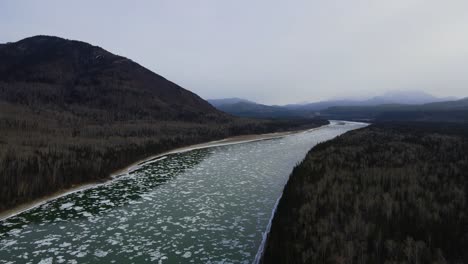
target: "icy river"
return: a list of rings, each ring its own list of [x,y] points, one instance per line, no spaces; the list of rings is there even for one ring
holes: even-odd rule
[[[345,132],[365,126],[364,124],[347,122],[333,122],[328,126],[279,138],[212,147],[168,155],[142,164],[136,169],[108,183],[61,197],[0,222],[0,263],[251,263],[255,258],[275,205],[294,166],[300,162],[313,145],[333,138]]]

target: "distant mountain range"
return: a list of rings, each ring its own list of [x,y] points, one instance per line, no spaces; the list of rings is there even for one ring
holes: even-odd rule
[[[447,101],[457,99],[454,97],[438,98],[427,93],[420,91],[391,91],[382,95],[373,97],[367,99],[359,100],[343,99],[322,101],[313,103],[285,105],[286,108],[293,109],[300,109],[305,110],[320,111],[326,109],[330,107],[341,106],[373,106],[385,104],[409,104],[409,105],[430,103],[435,102]]]
[[[211,99],[207,100],[210,104],[216,107],[225,105],[229,105],[239,103],[251,103],[256,104],[256,103],[245,99],[239,98],[225,98],[223,99]]]
[[[239,116],[261,118],[280,118],[303,117],[311,117],[319,115],[323,115],[331,117],[335,117],[343,115],[348,111],[359,112],[359,117],[362,118],[366,117],[370,119],[375,117],[375,114],[369,116],[370,112],[380,113],[379,109],[405,109],[411,106],[424,105],[431,107],[435,104],[439,103],[448,107],[459,104],[463,105],[463,100],[457,102],[454,97],[440,98],[436,97],[424,92],[418,91],[392,91],[379,96],[361,100],[354,100],[346,99],[322,101],[313,103],[296,104],[292,104],[281,106],[274,105],[274,106],[260,104],[244,99],[237,98],[217,99],[207,101],[220,110],[233,115]]]
[[[235,116],[245,117],[262,118],[291,118],[304,117],[295,110],[280,106],[273,106],[261,104],[256,103],[245,99],[235,98],[228,98],[224,99],[216,99],[206,100],[218,109],[224,112],[231,114]]]

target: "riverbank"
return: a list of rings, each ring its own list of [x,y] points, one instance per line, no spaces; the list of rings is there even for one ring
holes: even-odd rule
[[[293,134],[319,129],[329,125],[330,124],[310,129],[306,129],[293,131],[280,132],[270,133],[255,135],[256,134],[249,135],[245,135],[230,137],[221,140],[217,140],[204,143],[196,144],[185,147],[178,148],[142,159],[112,173],[111,177],[115,178],[125,174],[135,169],[139,166],[147,162],[167,155],[205,148],[228,145],[233,144],[237,144],[270,139],[278,138]]]
[[[104,181],[96,181],[73,185],[72,187],[60,190],[49,195],[47,195],[29,202],[20,204],[10,209],[0,212],[0,221],[40,206],[52,200],[77,192],[96,187],[100,185],[109,183],[110,181],[117,180],[120,176],[125,175],[140,166],[146,162],[168,155],[178,153],[199,149],[219,146],[244,143],[263,140],[278,138],[297,133],[319,129],[329,125],[324,125],[316,128],[291,131],[260,134],[245,135],[230,137],[221,140],[217,140],[199,144],[196,144],[171,150],[142,159],[112,173],[108,179]]]

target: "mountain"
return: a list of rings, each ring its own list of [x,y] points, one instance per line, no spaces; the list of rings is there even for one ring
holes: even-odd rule
[[[439,98],[434,96],[428,93],[421,91],[413,90],[415,91],[400,91],[389,91],[383,95],[374,97],[365,101],[365,104],[371,105],[386,104],[407,104],[411,105],[424,104],[428,103],[445,101],[457,99],[453,97]]]
[[[453,98],[438,98],[424,92],[418,91],[391,91],[379,96],[372,97],[368,99],[360,100],[354,100],[346,99],[323,101],[313,103],[299,104],[290,104],[282,106],[273,106],[260,104],[244,99],[236,98],[232,98],[208,100],[213,106],[222,111],[236,116],[260,118],[282,118],[313,117],[329,108],[338,107],[367,106],[392,105],[415,105],[419,104],[445,101]]]
[[[215,107],[226,105],[234,104],[239,103],[255,103],[253,102],[245,99],[239,98],[224,98],[220,99],[208,99],[207,101],[212,105]]]
[[[91,111],[97,112],[105,110],[108,116],[110,111],[113,118],[121,119],[144,118],[149,118],[161,120],[188,120],[214,118],[226,118],[223,113],[218,111],[208,103],[195,94],[152,72],[129,59],[111,53],[99,47],[82,42],[47,36],[36,36],[16,42],[0,45],[0,96],[4,101],[26,105],[53,105],[65,109],[86,108]],[[74,111],[78,114],[82,111]]]
[[[0,44],[0,211],[33,199],[80,184],[105,180],[111,173],[143,158],[179,147],[244,134],[264,133],[313,127],[326,124],[325,120],[256,120],[234,117],[218,110],[197,95],[128,59],[111,53],[101,48],[83,42],[47,36],[35,36],[12,43]]]
[[[295,104],[285,105],[285,107],[292,110],[313,111],[321,111],[331,107],[344,106],[374,106],[386,104],[406,104],[413,105],[453,100],[457,98],[450,97],[444,98],[440,98],[436,97],[424,92],[420,91],[391,91],[382,95],[373,97],[367,99],[359,100],[342,99],[338,100],[330,100],[304,104]]]
[[[299,111],[297,111],[280,106],[272,106],[268,105],[260,104],[250,101],[244,99],[234,98],[225,99],[207,100],[218,109],[224,112],[235,116],[244,117],[267,119],[271,118],[275,119],[282,118],[304,118],[308,116]]]

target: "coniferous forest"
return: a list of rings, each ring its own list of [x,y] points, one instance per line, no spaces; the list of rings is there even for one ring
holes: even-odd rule
[[[307,128],[326,124],[326,121],[314,120],[277,121],[238,119],[198,122],[185,122],[153,120],[112,121],[98,120],[93,121],[66,113],[52,112],[45,114],[44,112],[26,108],[20,108],[0,102],[1,113],[0,118],[0,184],[0,211],[15,205],[53,192],[77,184],[106,179],[114,171],[143,158],[175,148],[237,135],[273,132]]]
[[[414,123],[383,123],[347,133],[333,140],[316,146],[294,170],[285,189],[274,217],[263,258],[263,263],[468,263],[468,195],[468,126],[454,124]]]

